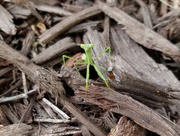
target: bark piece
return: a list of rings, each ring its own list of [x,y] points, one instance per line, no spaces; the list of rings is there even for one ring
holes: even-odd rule
[[[109,109],[110,111],[118,113],[122,115],[124,115],[131,118],[132,119],[138,124],[147,129],[160,135],[167,136],[178,136],[179,130],[174,129],[174,126],[173,126],[168,123],[162,118],[154,111],[146,106],[135,100],[125,95],[123,95],[114,91],[111,89],[96,87],[89,86],[89,90],[87,90],[91,93],[85,93],[83,88],[82,90],[84,91],[76,91],[75,94],[84,99],[85,102],[94,104],[99,106],[105,109]]]
[[[85,79],[80,76],[77,72],[67,69],[67,71],[63,70],[61,74],[64,78],[66,82],[75,92],[76,96],[78,96],[82,99],[83,97],[85,104],[86,102],[97,105],[105,109],[107,109],[113,112],[119,113],[119,114],[127,116],[134,120],[136,123],[151,131],[156,132],[157,134],[170,136],[171,135],[175,135],[180,134],[179,127],[171,121],[165,117],[161,118],[161,116],[157,113],[151,109],[141,103],[140,103],[133,99],[125,95],[123,95],[117,92],[115,92],[111,89],[104,88],[98,87],[97,86],[96,82],[94,82],[90,80],[89,83],[89,87],[88,92],[84,92],[85,90]],[[78,91],[81,85],[80,90],[84,90],[82,91]],[[127,87],[129,83],[127,79]],[[142,90],[146,91],[146,87]],[[118,89],[123,91],[123,89],[124,88]],[[170,132],[166,129],[171,129]],[[157,128],[157,126],[159,127],[161,128]],[[134,89],[133,87],[132,90]]]
[[[2,107],[0,107],[0,124],[4,126],[6,126],[10,124],[7,118],[6,117],[6,116],[2,110]]]
[[[147,55],[145,51],[132,40],[123,32],[122,27],[118,26],[111,29],[111,36],[110,34],[111,46],[112,49],[111,54],[111,61],[109,58],[108,53],[105,53],[99,58],[95,61],[95,64],[106,68],[110,67],[114,67],[115,72],[121,77],[121,73],[125,72],[135,77],[150,83],[157,84],[178,90],[179,90],[180,86],[179,82],[170,70],[169,70],[164,66],[160,64],[158,64]],[[92,57],[94,58],[100,54],[105,48],[106,47],[103,47],[102,35],[97,31],[89,28],[87,33],[83,36],[84,43],[92,43],[95,45],[92,49]]]
[[[31,134],[32,132],[32,126],[21,123],[17,124],[10,125],[2,128],[0,128],[0,132],[1,136],[27,136]]]
[[[124,116],[122,116],[119,121],[117,125],[113,128],[112,127],[110,134],[109,132],[108,136],[135,136],[133,135],[140,136],[146,136],[146,132],[145,129],[135,123],[131,120]]]
[[[38,6],[34,6],[39,10],[45,12],[52,13],[63,16],[67,16],[74,15],[72,13],[65,10],[59,7],[54,7],[56,6],[52,7],[54,6],[42,5],[36,5]]]
[[[77,96],[84,99],[84,103],[89,103],[97,105],[102,108],[107,109],[113,112],[120,113],[118,114],[124,115],[131,118],[132,119],[138,124],[147,129],[161,135],[165,136],[170,136],[170,135],[174,136],[180,134],[179,127],[171,121],[165,117],[162,118],[159,114],[143,104],[137,101],[126,95],[123,95],[109,88],[101,87],[97,87],[97,83],[90,80],[89,85],[88,92],[85,92],[85,79],[82,77],[76,72],[66,68],[68,70],[66,71],[62,71],[61,74],[64,78],[66,82],[75,92],[76,96]],[[123,90],[123,88],[119,88],[119,90]],[[146,91],[146,88],[144,88],[144,91]],[[127,84],[128,86],[128,81]]]
[[[14,2],[18,5],[28,8],[35,17],[41,22],[45,21],[44,20],[42,16],[37,12],[33,3],[27,0],[14,0]]]
[[[166,20],[172,20],[174,18],[178,17],[180,14],[180,9],[178,8],[176,9],[175,9],[170,12],[169,12],[160,18],[159,17],[158,22],[162,22]]]
[[[0,70],[0,77],[9,72],[12,70],[13,66],[9,66],[9,67],[4,68]]]
[[[11,108],[9,108],[5,105],[1,105],[1,108],[4,113],[8,119],[9,120],[14,123],[18,123],[19,121],[19,120],[15,114],[9,109]]]
[[[16,29],[14,24],[13,23],[13,19],[12,21],[13,17],[1,4],[0,6],[0,19],[1,17],[0,22],[0,29],[6,33],[11,35],[15,35],[16,33]]]
[[[15,6],[10,9],[9,10],[10,13],[16,18],[26,19],[31,15],[31,11],[28,9],[24,7],[17,5],[12,5]]]
[[[90,17],[98,14],[99,12],[100,14],[100,11],[97,6],[93,6],[95,7],[91,7],[86,9],[71,16],[70,16],[59,23],[50,29],[45,32],[45,33],[40,36],[39,42],[45,44],[46,44],[55,38],[59,35],[61,34],[72,27],[73,26]]]
[[[26,56],[30,51],[32,45],[35,40],[35,35],[33,31],[29,31],[27,35],[26,36],[26,37],[23,42],[23,46],[21,50],[21,53]]]
[[[100,21],[92,21],[94,22],[90,21],[88,22],[79,24],[75,26],[66,32],[66,34],[78,33],[82,32],[86,32],[87,31],[87,27],[90,27],[94,29],[99,27],[97,26],[101,26],[102,22]]]
[[[15,101],[20,99],[24,99],[28,97],[26,96],[34,93],[37,92],[37,89],[34,90],[30,90],[29,92],[18,95],[9,97],[4,97],[0,98],[0,103],[10,102],[11,101]]]
[[[89,121],[87,117],[81,113],[81,111],[76,108],[70,101],[67,97],[64,96],[64,89],[60,81],[58,81],[58,79],[54,71],[50,71],[34,64],[28,59],[16,51],[11,48],[6,44],[2,41],[0,41],[0,57],[5,58],[9,61],[11,62],[27,75],[27,76],[31,81],[35,83],[43,90],[47,92],[60,103],[70,112],[83,124],[95,135],[101,136],[105,136],[106,134],[95,124]]]
[[[165,54],[169,56],[174,60],[177,62],[180,62],[180,50],[166,39],[161,36],[150,29],[146,27],[142,24],[125,13],[119,9],[117,8],[112,8],[106,4],[99,2],[98,4],[100,9],[106,14],[118,22],[118,23],[123,25],[124,27],[125,25],[125,31],[128,35],[131,38],[138,43],[146,47],[147,48],[152,49],[163,52]]]
[[[34,58],[31,60],[37,64],[41,64],[57,56],[64,51],[69,48],[75,47],[76,45],[72,40],[71,38],[64,38],[48,48],[39,54]]]
[[[144,23],[148,28],[152,29],[153,27],[152,28],[152,23],[150,18],[149,11],[145,3],[141,0],[136,0],[136,1],[141,7],[141,11],[143,18]]]

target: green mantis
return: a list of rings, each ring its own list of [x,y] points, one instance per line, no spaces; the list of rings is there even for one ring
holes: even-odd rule
[[[105,49],[102,53],[93,60],[91,56],[91,49],[92,49],[94,45],[92,44],[81,44],[80,46],[83,50],[84,48],[85,54],[82,55],[82,60],[84,60],[84,62],[78,62],[78,60],[68,56],[64,55],[63,56],[63,62],[65,66],[65,58],[67,58],[77,61],[74,64],[74,66],[78,72],[79,73],[78,69],[77,69],[76,65],[87,65],[86,78],[86,90],[88,90],[88,82],[90,74],[89,68],[90,70],[90,65],[93,66],[100,78],[103,79],[107,87],[109,88],[108,82],[107,79],[107,73],[105,68],[94,64],[94,61],[97,59],[107,51],[109,50],[109,55],[110,57],[111,49],[110,47],[109,47]],[[106,78],[103,76],[99,69],[99,68],[103,70],[104,70],[105,74],[106,74]]]

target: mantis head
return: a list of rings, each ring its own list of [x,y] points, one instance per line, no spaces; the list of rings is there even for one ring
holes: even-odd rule
[[[84,52],[88,52],[92,50],[90,49],[95,45],[91,44],[81,44],[80,47],[86,51]]]

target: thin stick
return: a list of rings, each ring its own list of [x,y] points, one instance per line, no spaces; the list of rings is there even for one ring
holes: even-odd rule
[[[0,103],[10,102],[11,101],[15,101],[21,99],[23,99],[27,97],[27,95],[33,94],[33,93],[37,92],[37,91],[36,87],[35,89],[29,91],[29,92],[18,95],[10,97],[6,97],[0,98]]]
[[[28,92],[28,88],[27,87],[25,74],[26,73],[22,72],[22,78],[23,84],[24,92],[26,95]],[[26,96],[27,99],[27,94]]]
[[[55,124],[60,123],[70,123],[71,121],[72,120],[62,119],[53,119],[49,118],[45,119],[39,118],[35,118],[34,121],[36,122],[40,122],[53,123],[57,123]]]
[[[64,119],[68,120],[70,117],[56,106],[49,101],[45,98],[43,98],[42,101],[52,108],[62,119]]]

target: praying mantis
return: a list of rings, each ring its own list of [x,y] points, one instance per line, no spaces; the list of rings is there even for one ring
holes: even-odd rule
[[[77,69],[76,65],[87,65],[86,78],[86,90],[88,90],[88,82],[90,74],[89,68],[90,70],[90,65],[93,66],[97,73],[100,78],[103,79],[107,87],[109,88],[108,82],[107,79],[107,73],[105,68],[94,64],[95,59],[96,60],[107,51],[109,50],[109,56],[110,58],[111,49],[110,47],[106,48],[102,53],[93,60],[91,54],[91,49],[92,49],[94,45],[92,44],[81,44],[80,46],[83,50],[84,48],[85,53],[82,56],[82,60],[84,60],[84,62],[78,62],[78,60],[68,56],[64,55],[63,56],[63,62],[65,67],[65,58],[67,58],[77,61],[74,64],[74,66],[78,73],[79,73],[78,69]],[[102,69],[102,71],[103,69],[106,75],[106,78],[104,77],[98,68]]]

